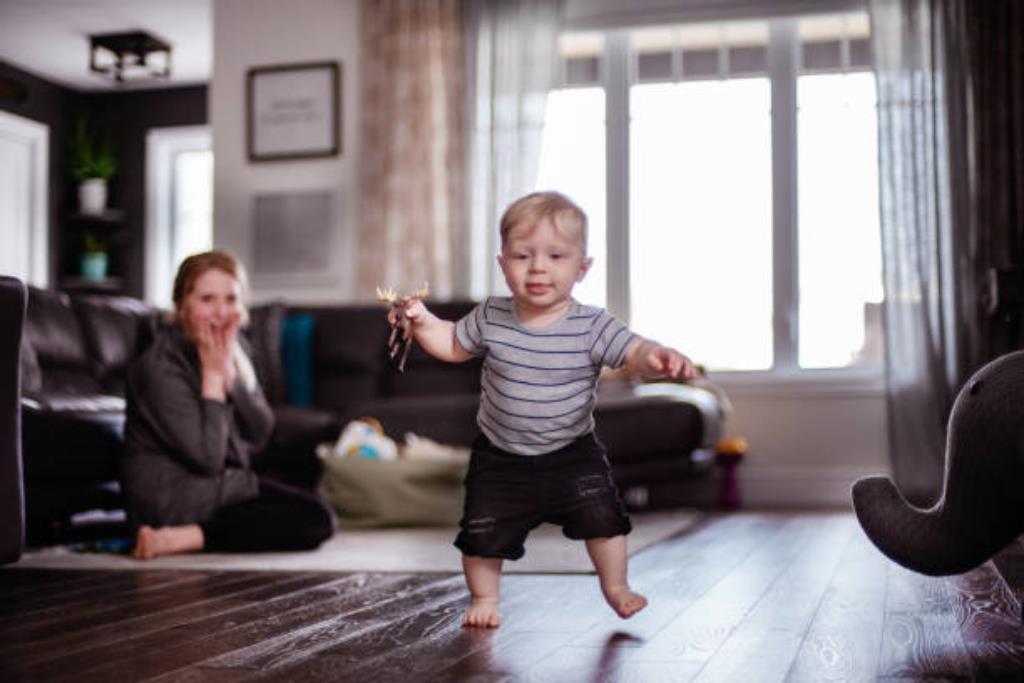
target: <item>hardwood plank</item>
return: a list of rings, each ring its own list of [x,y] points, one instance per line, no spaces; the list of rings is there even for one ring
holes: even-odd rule
[[[13,631],[18,631],[36,621],[43,623],[55,616],[65,615],[94,604],[106,596],[144,591],[158,590],[173,584],[181,585],[201,581],[200,576],[196,572],[170,571],[151,571],[128,572],[122,571],[100,572],[95,581],[63,590],[59,588],[52,590],[48,589],[13,598],[0,607],[0,641]]]
[[[527,638],[509,636],[490,640],[485,657],[473,651],[433,676],[441,680],[458,680],[455,672],[469,668],[487,680],[505,675],[518,679],[528,675],[530,667],[570,644],[574,647],[629,647],[640,638],[633,633],[638,621],[652,606],[629,621],[623,621],[612,612],[601,596],[597,576],[517,576],[505,578],[505,591],[524,591],[530,596],[518,613],[509,615],[503,620],[502,632],[527,633]],[[682,569],[693,564],[696,557],[706,558],[705,565],[712,567],[727,559],[729,553],[743,552],[734,547],[743,538],[749,538],[748,530],[772,523],[751,517],[731,516],[711,521],[678,538],[670,539],[631,558],[631,581],[639,589],[658,597],[652,599],[651,604],[671,605],[690,593],[678,584],[694,580],[693,573]],[[497,669],[488,671],[480,670],[486,660],[494,662]],[[569,655],[576,657],[580,654],[572,650]],[[529,674],[535,678],[541,674]]]
[[[3,644],[0,648],[0,656],[8,648],[26,645],[53,638],[85,632],[113,621],[132,618],[179,606],[184,603],[196,603],[214,599],[218,596],[239,588],[265,584],[276,579],[268,575],[249,575],[237,573],[198,574],[175,581],[134,591],[118,591],[120,598],[113,600],[94,600],[73,603],[65,610],[54,608],[48,609],[45,616],[37,615],[27,620],[23,627],[3,634]]]
[[[963,575],[951,577],[946,582],[952,591],[956,612],[959,616],[960,633],[966,649],[972,660],[979,678],[986,680],[1024,678],[1024,630],[1021,626],[1019,615],[1020,604],[1016,594],[1007,586],[1004,576],[994,562],[988,562],[980,567]]]
[[[879,677],[919,679],[934,677],[943,677],[951,679],[971,679],[974,674],[973,665],[964,645],[959,628],[959,617],[946,588],[946,579],[917,574],[894,563],[889,563],[889,570],[886,613],[883,629]]]
[[[69,572],[68,580],[43,584],[47,588],[26,586],[24,590],[8,596],[0,605],[0,628],[14,621],[20,622],[25,618],[43,610],[64,609],[73,602],[86,603],[96,597],[115,591],[129,591],[181,580],[181,572],[161,571],[124,571],[92,570],[79,572]]]
[[[316,572],[96,571],[0,570],[0,634],[0,681],[228,681],[247,680],[471,682],[585,681],[655,683],[697,680],[733,681],[922,680],[1024,680],[1024,633],[1013,596],[992,562],[961,576],[935,579],[906,572],[882,557],[864,538],[851,514],[751,513],[713,515],[687,535],[657,544],[630,559],[631,581],[651,599],[651,606],[632,620],[618,620],[603,601],[595,575],[506,575],[503,579],[503,626],[497,630],[462,629],[461,615],[468,598],[462,576],[449,574],[339,574]]]
[[[1013,612],[1019,620],[1024,620],[1024,610],[1021,605],[1024,601],[1024,537],[1018,537],[1005,548],[994,556],[991,562],[996,573],[1007,587],[1013,606]]]
[[[136,638],[158,631],[223,614],[298,591],[339,581],[336,574],[284,574],[259,572],[255,574],[245,573],[240,581],[222,589],[213,597],[202,600],[173,602],[163,609],[134,610],[129,614],[107,611],[104,622],[73,633],[64,633],[22,644],[0,646],[0,658],[17,659],[20,666],[28,667],[46,661],[55,666],[59,664],[52,653],[59,652],[61,660],[65,661],[73,654],[95,648],[102,648],[110,642],[122,641]],[[77,666],[68,668],[81,667],[83,661],[77,660]]]
[[[682,537],[659,545],[641,560],[631,564],[631,584],[649,599],[648,607],[627,621],[623,620],[607,607],[600,621],[572,642],[572,646],[604,648],[611,642],[616,647],[634,648],[644,646],[705,592],[729,570],[775,534],[786,522],[778,517],[757,517],[738,515],[720,518],[692,537]],[[615,638],[617,633],[629,633],[630,638]]]
[[[862,532],[854,532],[852,540],[841,559],[833,580],[829,585],[786,681],[814,683],[822,681],[875,681],[878,671],[882,627],[884,619],[889,560],[876,549]]]
[[[804,518],[812,523],[811,535],[789,564],[772,583],[696,674],[694,681],[710,681],[756,680],[760,682],[782,681],[787,673],[825,592],[833,577],[841,555],[852,535],[856,524],[849,515],[826,515],[816,519],[812,517]]]
[[[406,587],[427,584],[431,579],[402,575],[347,575],[332,583],[290,593],[223,614],[216,614],[126,640],[116,641],[73,655],[54,665],[76,672],[76,681],[140,680],[159,675],[287,633],[293,629],[386,599],[395,592],[400,594]],[[45,665],[27,668],[29,673],[48,673],[49,669]]]
[[[783,528],[794,526],[781,517],[769,517],[745,520],[741,517],[722,518],[707,528],[708,536],[716,541],[708,548],[701,548],[699,539],[680,539],[664,548],[660,554],[661,567],[670,569],[649,591],[652,602],[648,609],[628,621],[604,621],[602,629],[590,628],[583,637],[575,639],[566,647],[547,656],[538,665],[526,671],[526,678],[534,680],[589,680],[586,676],[597,675],[602,679],[617,680],[621,677],[632,678],[632,668],[623,664],[643,655],[663,635],[666,625],[685,612],[758,548],[771,544]],[[653,617],[646,623],[641,619],[649,609]],[[600,633],[604,640],[596,641],[594,636]],[[584,666],[578,668],[573,662],[584,662]],[[661,609],[651,609],[659,604]]]
[[[20,594],[38,593],[38,589],[45,585],[51,588],[64,588],[77,584],[81,585],[106,579],[105,575],[111,573],[101,570],[69,570],[19,568],[15,566],[0,567],[0,601],[6,602],[11,597]]]
[[[414,615],[424,611],[439,608],[464,598],[461,577],[435,576],[394,575],[380,580],[392,579],[390,586],[374,585],[362,594],[356,594],[331,606],[311,605],[284,615],[291,619],[268,618],[251,625],[242,636],[225,640],[226,633],[217,634],[218,645],[215,649],[203,642],[201,647],[192,646],[185,657],[176,658],[174,669],[190,667],[188,674],[168,669],[166,675],[154,680],[203,680],[211,669],[225,669],[218,675],[269,673],[274,669],[301,662],[346,640],[388,625],[397,615]],[[206,656],[196,657],[201,650]],[[221,651],[210,657],[214,649]]]
[[[689,680],[713,654],[727,635],[761,597],[773,581],[790,565],[806,539],[813,531],[813,524],[805,519],[780,520],[780,525],[748,538],[747,551],[728,562],[699,560],[686,569],[686,573],[705,572],[711,580],[704,582],[691,601],[681,607],[672,621],[628,658],[616,678],[633,678],[632,671],[657,669],[659,667],[639,667],[637,662],[672,662],[677,666],[672,676],[677,680]]]

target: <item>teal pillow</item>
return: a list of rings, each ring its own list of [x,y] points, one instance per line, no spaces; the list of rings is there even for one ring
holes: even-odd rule
[[[312,346],[315,318],[311,313],[287,315],[282,327],[282,359],[285,378],[287,401],[290,406],[312,406]]]

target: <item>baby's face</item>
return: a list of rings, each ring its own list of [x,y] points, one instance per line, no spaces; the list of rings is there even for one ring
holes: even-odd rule
[[[582,280],[591,262],[585,257],[582,235],[568,235],[557,228],[551,220],[544,220],[534,225],[517,226],[510,232],[498,260],[507,283],[522,313],[539,314],[558,311],[570,304],[572,290],[575,284]]]

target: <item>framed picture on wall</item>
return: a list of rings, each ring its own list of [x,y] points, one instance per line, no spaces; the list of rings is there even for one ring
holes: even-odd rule
[[[264,161],[337,156],[341,152],[340,87],[340,65],[336,62],[321,62],[257,67],[247,70],[247,128],[248,156],[251,161]]]

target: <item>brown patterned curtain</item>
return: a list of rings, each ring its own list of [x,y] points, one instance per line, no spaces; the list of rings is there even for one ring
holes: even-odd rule
[[[360,179],[361,185],[357,297],[372,298],[377,284],[412,292],[424,281],[430,282],[432,299],[451,298],[456,268],[463,268],[466,239],[464,232],[464,69],[461,0],[364,0],[361,4],[361,27],[362,89]]]

